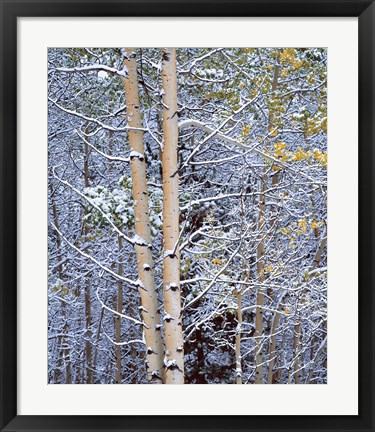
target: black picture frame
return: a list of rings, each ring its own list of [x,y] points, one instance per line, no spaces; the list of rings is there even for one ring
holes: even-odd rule
[[[199,431],[217,430],[230,431],[285,431],[290,430],[313,431],[375,431],[374,366],[374,267],[374,165],[375,41],[375,6],[372,0],[223,0],[219,1],[201,0],[144,0],[71,1],[32,0],[26,1],[0,0],[1,22],[1,119],[0,230],[1,323],[0,404],[0,431],[81,431],[85,430],[106,431],[160,431],[164,430]],[[178,421],[171,421],[171,416],[17,416],[17,17],[63,17],[133,16],[185,16],[218,17],[222,16],[323,17],[359,17],[359,354],[359,416],[179,416]],[[347,352],[348,356],[355,356],[356,352]]]

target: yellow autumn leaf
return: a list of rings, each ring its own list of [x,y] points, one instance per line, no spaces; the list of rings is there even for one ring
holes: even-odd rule
[[[306,219],[301,219],[300,221],[299,219],[298,226],[300,227],[301,231],[305,233],[307,229],[307,226]]]
[[[278,142],[274,144],[275,152],[275,156],[279,158],[281,158],[284,154],[284,149],[286,148],[287,144],[284,142]]]
[[[304,152],[300,147],[297,152],[294,155],[293,160],[296,161],[302,160],[306,158],[308,156],[306,152]]]
[[[274,146],[276,151],[281,150],[285,148],[286,148],[287,144],[284,142],[278,142],[274,144]]]

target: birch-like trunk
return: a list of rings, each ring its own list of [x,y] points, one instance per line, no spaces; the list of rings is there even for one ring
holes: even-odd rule
[[[85,279],[84,300],[85,298],[85,324],[86,328],[85,341],[86,363],[86,383],[90,385],[93,381],[92,359],[91,330],[92,319],[91,304],[91,284],[90,275],[89,273]],[[89,167],[88,163],[89,153],[89,147],[87,141],[85,141],[84,170],[84,180],[85,188],[88,188],[90,186],[89,181]],[[89,228],[86,222],[84,224],[84,229],[85,239],[87,239],[89,235]],[[86,247],[85,251],[86,253],[87,249]]]
[[[296,384],[300,384],[302,376],[302,370],[300,370],[299,359],[300,355],[301,335],[301,325],[298,321],[294,326],[293,350],[294,352],[294,379]],[[309,272],[313,271],[319,264],[321,260],[323,252],[326,247],[327,243],[327,235],[325,230],[322,239],[315,254],[313,261],[309,268]],[[319,237],[319,232],[316,228],[315,234]],[[306,287],[303,291],[303,295],[306,295]],[[324,324],[326,330],[326,320]]]
[[[163,346],[161,334],[160,315],[158,309],[158,302],[154,276],[154,263],[151,248],[151,235],[149,213],[148,191],[146,177],[146,168],[144,152],[143,132],[139,130],[129,130],[129,140],[131,152],[131,165],[133,189],[135,224],[135,232],[145,243],[135,245],[139,278],[142,284],[139,290],[142,308],[142,316],[144,323],[144,334],[146,345],[146,366],[149,383],[162,383],[164,375],[163,360]],[[135,128],[142,128],[138,85],[137,68],[135,48],[125,48],[125,58],[124,63],[128,72],[124,80],[126,95],[127,121],[129,126]]]
[[[275,362],[275,358],[272,358],[278,354],[274,352],[275,348],[276,340],[275,336],[271,336],[271,340],[269,352],[269,365],[267,383],[272,383],[273,372],[272,372]],[[279,53],[276,60],[271,89],[274,93],[278,86],[278,81],[280,72]],[[263,256],[264,250],[264,246],[265,238],[258,247],[258,270],[260,262],[263,270],[264,268],[263,258],[259,258]],[[271,211],[270,226],[275,227],[277,220],[277,206],[271,206]],[[259,221],[262,217],[264,225],[265,201],[265,196],[263,193],[260,198],[264,205],[260,207]],[[271,110],[269,113],[269,118],[268,131],[272,132],[274,125],[274,119]],[[272,334],[276,332],[280,316],[277,312],[274,317]],[[279,173],[276,172],[272,177],[272,185],[275,186],[279,183]],[[258,307],[257,312],[257,320],[262,322],[262,329],[263,327],[263,316]],[[263,378],[258,376],[262,374],[263,370],[259,369],[260,374],[256,374],[256,383],[263,383]],[[260,296],[260,301],[264,301],[264,297]],[[262,282],[264,278],[262,274],[261,278]],[[266,177],[263,182],[266,183]],[[266,141],[269,145],[269,140]]]
[[[61,364],[64,359],[65,365],[65,383],[70,385],[72,381],[71,376],[70,353],[68,346],[69,342],[65,336],[58,336],[58,349],[62,350],[59,352],[57,375],[61,374]],[[58,252],[58,257],[59,265],[57,266],[60,281],[64,281],[64,277],[63,266],[62,262],[63,258],[61,251],[61,240],[59,232],[56,232],[56,241]],[[64,301],[61,301],[61,314],[63,323],[63,334],[68,334],[68,327],[66,315],[66,306]],[[51,198],[52,204],[54,223],[58,230],[60,230],[57,208],[56,204],[53,198]],[[55,377],[56,383],[61,378]]]
[[[162,156],[163,178],[163,224],[164,246],[163,269],[164,305],[165,312],[164,323],[166,346],[166,353],[164,361],[166,373],[166,384],[184,384],[183,344],[180,287],[180,259],[178,243],[179,239],[179,203],[177,166],[178,162],[178,131],[177,96],[176,48],[162,48],[162,80],[164,93],[163,98],[163,122],[164,144]]]
[[[93,369],[95,370],[97,381],[98,379],[98,383],[100,379],[100,373],[97,369],[98,350],[98,346],[101,334],[102,323],[103,321],[105,308],[103,306],[101,312],[99,322],[96,335],[96,339],[94,356],[93,363]],[[108,298],[105,298],[104,303],[106,303],[107,299]]]
[[[122,354],[121,345],[119,345],[121,342],[121,316],[115,316],[115,340],[118,345],[115,346],[116,357],[116,361],[115,380],[116,384],[121,384],[122,380],[122,364],[121,360]],[[117,303],[116,308],[117,312],[122,313],[123,305],[123,284],[120,279],[117,283]],[[123,277],[123,267],[121,259],[122,251],[122,238],[120,235],[118,238],[119,257],[118,270],[118,274]]]
[[[242,366],[241,345],[241,341],[242,321],[243,323],[242,316],[242,294],[240,288],[237,294],[237,320],[238,322],[236,330],[236,341],[235,345],[236,359],[236,384],[242,384]]]
[[[267,383],[269,384],[273,384],[274,382],[274,370],[273,370],[276,362],[277,354],[278,354],[276,350],[277,331],[281,315],[281,307],[280,305],[275,313],[272,323],[271,332],[271,340],[269,352],[269,359],[268,374]]]
[[[294,363],[293,361],[294,369],[294,380],[295,384],[300,384],[301,382],[301,375],[302,371],[300,370],[299,361],[300,349],[300,345],[301,327],[300,322],[299,322],[295,324],[294,329],[293,347]]]
[[[255,384],[263,384],[263,316],[264,294],[263,287],[259,285],[256,302],[257,306],[256,311],[256,323],[254,335],[255,336],[256,356],[255,354],[256,369]],[[261,187],[262,191],[259,200],[258,231],[260,235],[259,243],[257,249],[257,267],[258,279],[261,285],[264,281],[264,245],[265,241],[264,237],[265,221],[265,197],[266,179],[263,177]]]
[[[327,246],[327,230],[325,229],[323,233],[323,237],[320,243],[315,255],[312,263],[309,269],[309,272],[313,271],[319,264],[321,260],[323,252]],[[307,379],[307,383],[311,380],[313,372],[313,367],[315,363],[314,364],[310,370],[309,376]],[[326,336],[324,344],[320,346],[318,352],[320,352],[324,349],[325,345],[327,342],[327,336]],[[323,326],[324,329],[327,335],[327,320],[325,320]],[[323,366],[327,369],[327,356],[323,362]],[[316,237],[319,237],[319,231],[316,227],[315,232]],[[315,357],[316,362],[317,361],[317,357]]]

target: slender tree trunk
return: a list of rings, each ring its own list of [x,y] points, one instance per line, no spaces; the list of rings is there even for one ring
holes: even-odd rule
[[[238,325],[237,323],[235,342],[236,366],[236,384],[242,384],[242,372],[243,374],[242,366],[241,343],[242,324],[243,320],[242,313],[242,286],[240,285],[237,292],[237,319]],[[247,276],[246,273],[246,261],[247,260],[243,259],[243,266],[244,270],[242,274],[241,281],[245,279],[245,282],[248,283],[250,279],[250,270],[251,269],[247,268]],[[242,201],[242,212],[244,212],[243,203]]]
[[[279,54],[277,55],[276,64],[274,70],[274,72],[271,89],[273,93],[274,92],[275,92],[278,86],[278,82],[280,71],[280,66],[279,62],[280,58]],[[271,131],[273,127],[273,116],[270,112],[269,117],[269,131]]]
[[[277,354],[275,351],[276,341],[276,337],[272,335],[276,333],[280,317],[280,314],[276,313],[273,320],[272,325],[271,336],[271,341],[269,351],[269,363],[268,370],[267,383],[273,383],[273,370]],[[278,86],[278,81],[280,72],[279,53],[277,56],[271,88],[272,92],[275,92]],[[276,229],[277,215],[277,206],[271,206],[271,211],[270,226],[275,227]],[[272,185],[275,186],[280,182],[279,173],[276,172],[272,177]],[[268,129],[270,133],[273,129],[273,115],[270,111],[269,116],[269,122]],[[265,198],[263,194],[262,196],[265,206]],[[272,295],[272,292],[269,294]],[[263,211],[264,214],[264,208]]]
[[[164,144],[162,157],[163,175],[163,191],[164,195],[163,206],[164,262],[163,274],[165,322],[166,354],[165,358],[166,376],[166,384],[184,384],[184,364],[181,305],[180,292],[180,260],[178,243],[179,239],[179,194],[178,190],[179,182],[177,170],[178,156],[178,131],[177,96],[176,49],[162,48],[162,80],[164,93],[163,100],[163,122]]]
[[[96,372],[96,376],[99,381],[100,378],[100,373],[97,372],[97,367],[98,349],[99,339],[100,341],[102,323],[103,321],[105,308],[103,306],[102,308],[99,321],[98,328],[96,336],[96,340],[94,356],[93,363],[93,368]],[[105,298],[104,303],[106,303],[107,299],[106,300]]]
[[[256,323],[254,337],[255,335],[256,347],[256,354],[255,358],[256,364],[256,369],[255,384],[263,384],[263,337],[263,315],[264,295],[263,288],[259,285],[256,302],[257,306],[256,311]],[[257,266],[258,278],[261,285],[264,281],[264,245],[265,241],[264,237],[265,219],[265,196],[264,194],[266,186],[266,181],[263,177],[261,186],[262,192],[259,199],[258,231],[260,235],[259,243],[257,249]]]
[[[323,252],[327,245],[327,233],[326,228],[323,233],[323,237],[316,251],[313,261],[310,266],[309,270],[310,272],[314,270],[319,264],[321,260]],[[313,372],[315,372],[311,368],[307,380],[308,383],[311,380]],[[319,237],[319,229],[315,227],[314,232],[316,237]],[[328,320],[324,321],[323,327],[327,335],[327,321]],[[323,367],[327,368],[327,357],[326,357],[323,363]],[[326,343],[326,337],[324,346],[319,348],[319,350],[323,350]],[[313,349],[311,349],[311,358],[313,355]],[[317,362],[317,358],[315,356],[316,360]],[[314,367],[315,365],[317,363],[314,363]]]
[[[269,384],[273,384],[274,372],[273,370],[276,362],[277,353],[276,348],[276,341],[277,335],[276,335],[280,319],[281,314],[277,312],[276,312],[273,319],[271,330],[271,341],[270,345],[269,354],[270,359],[268,368],[268,374],[267,383]],[[278,311],[282,310],[281,309],[279,305]]]
[[[91,385],[93,376],[92,369],[92,356],[91,333],[91,329],[92,319],[91,306],[90,283],[90,278],[88,277],[85,281],[85,291],[84,295],[85,299],[85,324],[86,328],[85,339],[86,363],[86,371],[87,369],[86,378],[86,383]]]
[[[323,237],[318,248],[314,257],[314,259],[309,269],[310,272],[316,268],[319,264],[320,263],[323,252],[327,245],[327,235],[326,230],[323,235]]]
[[[311,366],[308,376],[306,380],[306,384],[308,384],[310,383],[314,373],[315,367],[318,361],[320,355],[326,347],[327,339],[327,335],[320,345],[316,353],[315,354],[314,359]],[[323,361],[326,362],[326,359]]]
[[[122,345],[116,345],[115,349],[116,351],[116,361],[115,380],[116,384],[121,384],[122,380],[122,370],[121,357],[122,353],[121,346]],[[117,312],[122,313],[123,299],[123,285],[120,279],[117,284],[117,306],[116,308]],[[117,344],[121,343],[121,317],[116,315],[115,320],[115,340]],[[120,235],[118,238],[119,259],[118,268],[118,274],[123,277],[122,253],[122,238]]]
[[[201,330],[200,328],[196,330],[197,355],[197,381],[195,381],[199,384],[207,384],[207,381],[203,372],[205,367],[205,366],[204,343]]]
[[[301,372],[299,365],[300,340],[301,328],[301,327],[300,323],[296,323],[294,327],[293,351],[294,357],[294,380],[295,384],[300,384],[301,382]]]
[[[241,289],[238,290],[237,297],[237,320],[238,322],[236,332],[236,343],[235,347],[236,353],[236,384],[242,384],[242,364],[241,347],[241,343],[242,317],[242,298]]]
[[[108,153],[111,157],[113,153],[113,132],[111,129],[108,133]],[[112,174],[113,170],[113,164],[111,163],[109,163],[108,169],[108,173],[111,174]]]
[[[135,217],[135,233],[141,239],[135,246],[137,258],[139,278],[142,284],[139,289],[141,300],[146,346],[146,364],[148,380],[151,383],[162,383],[164,375],[163,360],[163,347],[161,334],[160,315],[158,309],[158,302],[154,276],[154,263],[151,248],[151,235],[149,213],[148,194],[143,136],[143,132],[139,130],[130,130],[129,135],[131,166],[133,185],[134,211]],[[126,95],[127,119],[130,127],[138,128],[142,127],[138,86],[137,69],[135,48],[126,48],[124,63],[128,71],[127,76],[124,80]]]
[[[86,327],[85,340],[86,364],[86,383],[90,385],[93,381],[92,360],[91,331],[92,318],[91,305],[91,295],[90,284],[91,286],[90,274],[85,280],[85,290],[84,294],[85,304],[85,323]],[[84,164],[84,183],[86,188],[90,187],[89,186],[89,166],[88,162],[89,154],[89,147],[86,139],[84,149],[85,147]],[[84,224],[84,229],[85,239],[87,239],[89,234],[89,228],[86,222]]]
[[[278,370],[276,375],[279,376],[279,382],[282,382],[283,376],[283,370],[285,369],[284,366],[286,362],[285,357],[286,359],[286,353],[284,348],[286,343],[285,338],[286,340],[286,336],[285,332],[283,332],[281,337],[281,341],[280,352],[278,356],[279,363],[282,368],[281,370],[281,368]]]
[[[62,337],[58,337],[58,348],[59,352],[58,365],[58,371],[56,375],[56,382],[58,382],[60,378],[59,375],[61,375],[61,366],[63,359],[65,364],[65,384],[71,384],[71,374],[70,355],[70,351],[68,347],[68,339],[64,336]],[[62,259],[63,259],[61,251],[61,241],[60,234],[56,231],[56,241],[58,252],[58,259],[59,263],[58,268],[59,279],[63,282],[64,278]],[[68,332],[68,327],[66,315],[66,310],[65,303],[63,300],[61,303],[61,314],[63,322],[63,327],[62,332],[67,335]],[[53,213],[54,223],[57,229],[60,230],[57,208],[56,204],[53,198],[51,198],[52,202],[52,207]]]

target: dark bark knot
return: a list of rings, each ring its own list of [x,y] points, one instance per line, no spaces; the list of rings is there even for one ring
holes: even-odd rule
[[[164,52],[163,53],[162,57],[164,61],[170,61],[170,57],[168,53]]]
[[[170,290],[174,292],[176,292],[179,288],[177,284],[175,283],[169,283],[171,284],[167,284],[165,289],[166,291]]]
[[[161,378],[158,372],[156,371],[152,371],[151,375],[152,379],[150,380],[155,381],[160,381],[161,379]]]
[[[143,155],[139,154],[135,155],[137,154],[131,154],[130,157],[131,160],[138,158],[139,160],[139,161],[143,162],[145,159]]]

